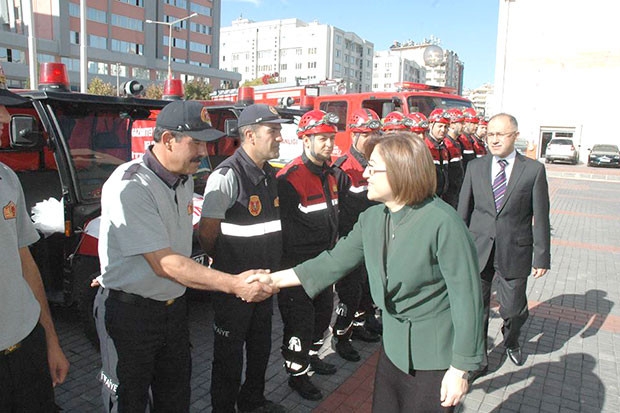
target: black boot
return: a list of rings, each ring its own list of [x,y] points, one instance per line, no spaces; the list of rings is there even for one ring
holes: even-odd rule
[[[369,331],[363,326],[354,326],[352,329],[352,339],[357,340],[374,343],[374,342],[378,342],[382,339],[380,335]]]
[[[310,377],[306,374],[296,376],[291,376],[288,381],[289,386],[299,394],[302,398],[310,400],[320,400],[323,396],[320,390],[310,381]]]
[[[335,340],[336,344],[335,345],[335,349],[338,355],[344,359],[349,361],[356,362],[361,359],[360,354],[355,349],[352,344],[350,339],[346,338],[340,338],[336,337]]]
[[[310,364],[311,368],[316,374],[323,375],[330,375],[335,374],[337,370],[335,365],[325,362],[316,355],[310,357]]]

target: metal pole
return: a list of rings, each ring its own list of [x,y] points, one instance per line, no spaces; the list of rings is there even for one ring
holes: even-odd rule
[[[199,13],[195,12],[190,15],[183,18],[177,19],[171,22],[155,21],[149,19],[145,21],[146,23],[166,25],[169,27],[168,52],[168,79],[172,79],[171,68],[171,58],[172,40],[172,30],[174,25],[182,21],[187,20],[198,15]]]
[[[36,64],[37,60],[36,35],[35,31],[34,16],[32,5],[32,0],[24,1],[24,15],[26,20],[26,24],[28,28],[28,53],[29,69],[30,89],[38,89],[37,68]]]
[[[168,44],[169,42],[168,49],[168,79],[172,79],[171,70],[171,60],[172,36],[172,23],[170,23],[169,26],[169,35]]]
[[[87,81],[88,77],[87,56],[87,27],[86,4],[86,0],[80,0],[80,68],[80,91],[83,93],[87,93]]]

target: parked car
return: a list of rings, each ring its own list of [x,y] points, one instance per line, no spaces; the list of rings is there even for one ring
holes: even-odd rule
[[[588,166],[607,166],[620,167],[620,151],[618,145],[610,144],[596,144],[591,148],[588,158]]]
[[[546,149],[545,156],[545,161],[548,163],[552,163],[556,161],[561,161],[568,162],[574,165],[578,163],[579,155],[577,150],[572,140],[568,138],[554,138],[549,143]]]

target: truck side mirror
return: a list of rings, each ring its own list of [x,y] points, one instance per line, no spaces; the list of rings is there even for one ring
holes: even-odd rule
[[[12,115],[10,122],[10,140],[11,148],[34,149],[41,149],[44,145],[43,135],[39,130],[37,121],[33,116],[23,115]]]
[[[225,122],[225,131],[226,135],[230,137],[234,137],[239,136],[238,125],[238,120],[236,119],[226,119]]]

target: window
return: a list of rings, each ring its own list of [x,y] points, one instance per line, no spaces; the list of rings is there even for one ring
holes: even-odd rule
[[[39,63],[48,62],[55,62],[55,56],[53,55],[38,53],[37,56],[37,60]]]
[[[6,48],[0,47],[0,61],[5,62],[25,63],[24,59],[25,55],[21,50],[17,49]]]
[[[178,30],[183,29],[183,30],[187,28],[188,21],[187,20],[183,20],[178,22],[173,25],[173,30]],[[167,15],[164,17],[164,21],[168,23],[178,20],[178,18],[174,16]],[[166,27],[166,30],[169,31],[169,27]]]
[[[125,53],[131,53],[139,55],[143,55],[144,49],[144,45],[140,44],[132,43],[115,39],[111,39],[111,50],[113,51]]]
[[[80,8],[79,4],[73,3],[69,3],[69,15],[72,17],[80,17]]]
[[[302,63],[296,63],[295,65],[295,69],[302,69]]]
[[[144,0],[118,0],[121,2],[132,5],[140,7],[144,7]]]
[[[107,23],[107,14],[105,11],[97,9],[92,8],[88,7],[90,8],[87,8],[87,19],[90,20],[101,23]]]
[[[335,43],[337,44],[341,44],[342,42],[342,37],[340,35],[336,35],[335,38]]]
[[[287,64],[281,64],[280,67],[280,71],[288,70],[287,69]]]
[[[110,75],[117,76],[121,76],[126,77],[127,75],[127,66],[120,64],[113,64],[111,65],[110,66]]]
[[[79,45],[80,43],[80,36],[78,32],[74,31],[70,31],[70,43],[73,44]]]
[[[189,49],[192,51],[209,54],[211,54],[211,45],[208,45],[197,42],[190,42],[190,44]],[[234,59],[235,54],[234,56],[233,54],[233,60],[237,60],[236,59]]]
[[[108,75],[109,71],[108,70],[108,64],[103,62],[88,61],[88,72],[90,73],[97,74]]]
[[[172,47],[183,49],[186,49],[186,40],[182,39],[174,38],[173,36],[172,43]],[[163,45],[168,46],[168,36],[164,36],[163,39]]]
[[[80,70],[80,60],[66,57],[61,57],[61,61],[66,67],[68,71],[75,71],[79,72]]]
[[[150,78],[149,74],[149,70],[145,68],[135,67],[133,68],[132,69],[132,77],[133,77],[137,79],[148,79]]]
[[[203,24],[191,22],[190,20],[190,29],[191,31],[199,33],[208,35],[212,35],[212,27]]]
[[[308,62],[308,68],[311,69],[316,68],[317,65],[316,62]]]
[[[112,14],[111,19],[111,24],[115,26],[121,27],[142,32],[143,30],[143,21],[116,14]]]
[[[341,64],[339,63],[335,63],[334,66],[334,71],[336,72],[340,72],[342,68]]]
[[[308,48],[308,53],[309,55],[313,55],[317,53],[317,48]]]
[[[192,12],[196,12],[200,15],[209,16],[211,16],[211,8],[191,2],[190,3],[190,11]]]
[[[336,58],[341,58],[341,50],[336,49],[338,50],[335,51],[335,54]]]
[[[302,55],[302,49],[300,48],[296,48],[296,55]]]
[[[91,47],[103,49],[107,49],[107,38],[99,36],[89,34],[88,37],[88,45]]]
[[[180,8],[186,9],[187,7],[187,0],[165,0],[165,3]]]

